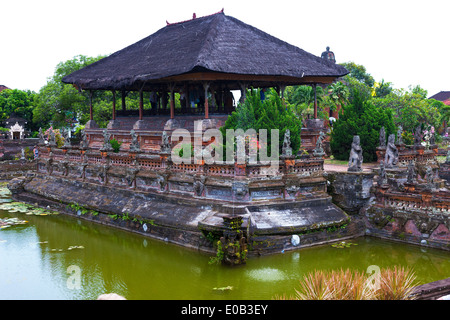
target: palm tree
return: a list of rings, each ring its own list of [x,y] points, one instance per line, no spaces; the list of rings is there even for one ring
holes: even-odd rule
[[[290,92],[288,98],[288,102],[293,105],[296,113],[299,116],[309,109],[314,105],[314,87],[307,85],[301,85],[299,86],[295,86],[293,92]],[[323,90],[320,86],[316,86],[316,95],[318,103],[322,102],[323,98]]]
[[[343,104],[347,103],[348,101],[349,94],[349,90],[347,86],[341,82],[336,82],[329,86],[329,96],[336,106],[336,112],[332,115],[336,115],[335,117],[337,120],[339,112]]]

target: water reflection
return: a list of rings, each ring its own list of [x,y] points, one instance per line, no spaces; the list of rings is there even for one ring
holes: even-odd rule
[[[0,269],[3,275],[0,279],[0,299],[96,299],[100,294],[114,292],[130,299],[271,299],[275,294],[292,293],[302,275],[315,269],[329,269],[350,268],[365,271],[372,264],[382,268],[395,265],[413,266],[420,281],[424,283],[450,277],[450,253],[370,238],[362,238],[350,241],[359,245],[341,249],[334,248],[328,245],[275,255],[250,259],[245,266],[230,268],[219,265],[210,265],[208,255],[131,233],[61,215],[43,216],[28,216],[23,213],[0,212],[0,217],[15,216],[29,220],[28,224],[0,230]],[[230,286],[232,290],[214,290]],[[83,247],[69,250],[72,246]]]

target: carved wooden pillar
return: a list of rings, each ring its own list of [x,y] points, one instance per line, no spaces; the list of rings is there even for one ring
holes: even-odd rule
[[[126,95],[125,91],[122,91],[121,93],[122,105],[121,103],[122,107],[122,111],[125,112],[126,110],[126,103],[125,99]],[[125,115],[124,113],[123,115]]]
[[[184,86],[185,102],[185,109],[183,113],[187,113],[190,107],[190,100],[189,87],[186,83]]]
[[[93,120],[93,94],[91,89],[89,92],[90,109],[90,120]]]
[[[246,99],[246,97],[247,85],[243,83],[238,84],[240,85],[241,96],[239,100],[242,103],[244,103]]]
[[[204,107],[205,105],[205,119],[209,119],[209,113],[208,96],[208,91],[210,84],[207,82],[203,84],[204,88],[205,98]]]
[[[112,120],[115,120],[116,118],[116,94],[115,90],[112,90],[113,98],[113,106],[112,104],[113,109],[112,114],[113,112],[112,116]]]
[[[169,87],[170,93],[170,119],[174,119],[174,108],[175,104],[174,91],[174,85],[170,85]]]
[[[139,120],[143,120],[143,93],[142,88],[139,92]]]
[[[317,103],[317,93],[316,89],[317,85],[315,84],[313,85],[314,91],[314,119],[317,119],[318,115],[317,114],[317,108],[318,110]]]

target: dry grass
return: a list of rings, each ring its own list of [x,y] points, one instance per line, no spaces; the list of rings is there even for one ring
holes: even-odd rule
[[[413,271],[407,268],[395,267],[392,269],[385,269],[372,276],[362,272],[348,270],[343,270],[327,272],[321,271],[316,271],[306,274],[300,281],[299,289],[295,289],[295,296],[278,295],[273,298],[277,300],[406,300],[413,299],[411,295],[413,288],[417,285],[415,276]]]
[[[411,295],[413,292],[413,288],[417,285],[416,281],[416,277],[411,270],[402,268],[395,267],[392,269],[387,269],[381,272],[380,277],[380,288],[375,293],[376,299],[381,300],[408,300],[412,299]]]

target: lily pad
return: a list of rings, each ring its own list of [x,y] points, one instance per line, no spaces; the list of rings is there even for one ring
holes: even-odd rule
[[[0,228],[2,229],[7,228],[11,226],[18,225],[22,225],[28,223],[28,221],[19,219],[14,217],[15,218],[0,218]]]
[[[233,290],[233,286],[227,286],[225,287],[216,287],[212,289],[215,291],[228,291]]]
[[[333,244],[333,245],[330,246],[341,249],[346,248],[347,248],[353,245],[357,245],[356,243],[346,242],[345,241],[341,241],[341,242]]]

